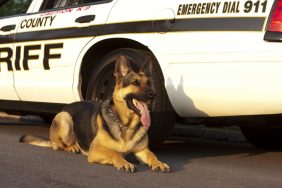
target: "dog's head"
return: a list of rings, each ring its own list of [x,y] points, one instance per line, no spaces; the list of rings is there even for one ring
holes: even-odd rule
[[[132,112],[138,115],[141,119],[142,124],[145,126],[150,126],[150,117],[147,103],[154,98],[155,95],[153,91],[150,86],[150,82],[149,78],[145,72],[151,64],[151,59],[147,58],[144,63],[139,72],[133,71],[128,60],[125,56],[121,55],[116,60],[114,76],[115,76],[116,83],[114,91],[114,98],[116,102],[122,103]]]

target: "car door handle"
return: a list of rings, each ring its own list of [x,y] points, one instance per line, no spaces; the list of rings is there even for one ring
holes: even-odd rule
[[[76,18],[75,22],[80,23],[88,23],[95,20],[95,15],[86,15],[88,16],[83,16]]]
[[[7,26],[3,26],[0,30],[4,32],[12,31],[13,30],[16,28],[16,25],[5,25]]]

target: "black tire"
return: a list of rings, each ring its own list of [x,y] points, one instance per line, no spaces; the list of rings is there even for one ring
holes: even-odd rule
[[[243,134],[248,141],[252,144],[259,148],[265,149],[276,150],[281,150],[282,148],[282,129],[280,128],[275,128],[267,127],[267,125],[263,126],[253,126],[249,125],[243,126],[243,124],[240,128]]]
[[[153,54],[147,51],[128,48],[121,48],[108,53],[96,67],[93,71],[88,84],[86,95],[86,99],[103,101],[111,98],[114,87],[115,82],[113,74],[114,70],[115,60],[118,55],[122,54],[126,56],[129,60],[133,69],[136,71],[140,68],[144,61],[147,56],[150,56],[153,62],[153,70],[154,74],[150,75],[153,88],[157,95],[152,104],[150,109],[151,113],[152,124],[149,130],[149,137],[151,146],[157,146],[163,142],[165,138],[169,135],[174,125],[175,119],[175,113],[171,105],[166,92],[164,85],[164,80],[162,75],[161,70],[156,59]]]

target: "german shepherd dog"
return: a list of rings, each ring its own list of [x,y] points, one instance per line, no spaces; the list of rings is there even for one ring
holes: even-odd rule
[[[150,58],[146,59],[143,67],[138,73],[133,71],[128,61],[124,55],[119,55],[116,60],[115,65],[115,70],[114,74],[116,82],[112,99],[101,103],[94,101],[84,101],[76,102],[66,105],[53,119],[50,129],[50,141],[37,136],[25,135],[20,138],[20,142],[45,147],[51,147],[55,150],[64,150],[73,153],[81,152],[88,157],[88,162],[93,163],[108,164],[113,165],[117,170],[128,172],[136,172],[136,166],[128,161],[123,157],[132,152],[139,161],[148,165],[154,171],[165,172],[169,172],[170,168],[167,164],[160,162],[152,151],[148,148],[148,138],[147,131],[150,127],[151,121],[147,103],[154,98],[154,94],[152,90],[149,86],[149,80],[144,71],[145,67],[150,63]]]

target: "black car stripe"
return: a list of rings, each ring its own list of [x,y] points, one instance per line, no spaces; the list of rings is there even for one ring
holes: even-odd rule
[[[265,17],[246,17],[242,18],[234,17],[225,17],[223,18],[203,18],[189,19],[177,20],[174,27],[173,26],[172,31],[262,31],[265,21]]]
[[[7,35],[0,35],[0,44],[5,43],[12,43],[14,41],[15,33]]]
[[[78,28],[67,28],[48,30],[39,31],[29,32],[17,33],[15,40],[15,42],[26,42],[30,41],[47,40],[63,39],[74,38],[79,38],[83,37],[96,36],[99,34],[99,30],[101,29],[101,26],[97,25],[99,26],[93,26]]]
[[[57,29],[48,30],[17,33],[15,40],[15,42],[24,42],[44,40],[49,40],[62,39],[73,38],[88,37],[115,34],[138,33],[165,32],[203,31],[262,31],[265,21],[265,17],[226,17],[224,18],[200,18],[186,19],[147,21],[130,22],[99,25],[95,25],[86,27],[77,27]],[[0,43],[11,43],[14,37],[14,33],[10,35],[4,35],[0,36]]]

